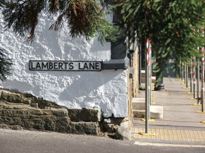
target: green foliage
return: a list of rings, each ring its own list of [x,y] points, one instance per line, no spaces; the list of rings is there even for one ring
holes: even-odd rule
[[[151,39],[154,53],[156,60],[156,73],[159,73],[161,76],[161,73],[164,69],[168,59],[173,59],[178,64],[180,60],[185,61],[189,60],[192,56],[200,56],[199,52],[198,47],[202,47],[205,43],[204,36],[199,31],[205,24],[205,0],[126,0],[121,3],[124,22],[128,31],[137,31],[137,38],[140,43],[144,44],[147,38]],[[135,26],[129,26],[133,24]]]
[[[32,38],[34,35],[35,28],[38,22],[38,15],[42,10],[44,7],[44,1],[42,0],[32,0],[26,1],[16,0],[18,1],[13,1],[5,2],[3,6],[4,10],[3,11],[4,19],[6,22],[6,27],[10,28],[13,27],[13,30],[21,35],[24,35],[25,31],[29,31],[30,35],[29,37]]]
[[[152,40],[153,48],[155,52],[159,51],[162,58],[168,57],[172,57],[176,58],[176,60],[189,58],[194,55],[196,55],[197,47],[201,46],[205,43],[203,38],[201,34],[195,31],[196,30],[203,26],[205,19],[205,4],[204,0],[185,0],[181,1],[177,0],[136,0],[126,0],[122,4],[123,8],[124,20],[127,26],[126,25],[127,30],[133,29],[135,29],[131,31],[137,31],[138,35],[138,38],[141,43],[144,43],[146,38],[150,38]],[[129,26],[133,24],[135,26]]]
[[[58,15],[56,20],[50,27],[50,29],[57,30],[61,27],[63,23],[67,23],[70,30],[71,37],[84,36],[87,38],[93,37],[97,33],[103,39],[110,36],[113,31],[115,31],[111,24],[105,19],[105,13],[104,9],[98,1],[94,0],[22,0],[8,1],[0,0],[0,6],[3,10],[4,19],[6,23],[6,28],[13,28],[14,32],[24,37],[28,32],[30,34],[29,37],[32,40],[34,36],[36,27],[38,23],[39,16],[43,10],[48,11],[50,15]]]
[[[12,64],[12,61],[8,58],[7,57],[5,52],[6,51],[0,48],[0,80],[2,81],[6,80],[7,76],[10,75],[11,68]]]

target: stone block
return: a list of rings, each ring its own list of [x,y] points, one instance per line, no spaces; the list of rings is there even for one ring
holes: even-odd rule
[[[145,98],[133,98],[132,101],[132,108],[135,110],[144,110],[145,108]]]
[[[37,104],[39,108],[42,109],[49,108],[47,107],[54,108],[62,108],[62,106],[60,106],[57,104],[53,102],[42,99],[44,98],[39,98],[34,97],[30,98],[31,104],[30,105],[36,108],[36,106]]]
[[[144,118],[145,116],[145,110],[133,110],[133,117],[136,118]]]
[[[67,117],[63,117],[61,118],[56,118],[55,125],[55,131],[60,132],[67,133],[70,125],[71,124],[70,120],[71,119]]]
[[[150,107],[151,117],[155,119],[163,119],[163,106],[155,105],[151,105]]]
[[[163,119],[163,106],[151,105],[150,108],[150,118],[155,119]],[[145,110],[133,110],[133,116],[136,118],[144,118],[145,116]]]
[[[82,134],[98,135],[100,135],[100,128],[98,123],[96,122],[71,122],[70,126],[68,130],[69,133]]]
[[[68,116],[68,110],[64,108],[59,109],[51,108],[50,111],[51,111],[53,115],[62,117],[63,116]]]
[[[96,122],[100,121],[100,117],[99,112],[100,114],[99,110],[95,109],[88,109],[82,108],[84,109],[68,109],[68,116],[70,117],[71,121],[77,122],[81,121],[88,122]]]
[[[15,93],[5,92],[7,91],[2,91],[1,94],[0,99],[6,101],[14,103],[22,103],[22,99],[21,95]]]

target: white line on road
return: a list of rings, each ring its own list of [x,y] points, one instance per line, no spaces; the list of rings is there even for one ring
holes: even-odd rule
[[[149,146],[164,147],[174,147],[189,148],[205,148],[205,145],[198,145],[184,144],[170,144],[160,143],[156,143],[142,142],[135,141],[134,143],[135,145],[144,146]]]

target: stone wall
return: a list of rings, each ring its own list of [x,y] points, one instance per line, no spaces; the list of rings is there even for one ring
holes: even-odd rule
[[[0,128],[21,129],[33,130],[48,131],[52,131],[66,133],[83,134],[87,134],[101,136],[108,136],[112,138],[119,139],[124,139],[123,135],[119,131],[122,122],[123,122],[124,118],[110,118],[104,119],[101,113],[101,110],[97,109],[71,109],[64,106],[57,105],[56,103],[42,99],[43,98],[38,98],[30,94],[25,93],[21,93],[17,91],[6,90],[4,89],[0,89]],[[126,130],[130,131],[130,129],[126,127]]]
[[[97,135],[101,135],[100,124],[99,126],[100,118],[100,110],[95,109],[91,110],[87,109],[67,109],[66,107],[60,106],[55,103],[41,99],[42,98],[37,98],[29,94],[23,94],[2,90],[0,92],[0,123],[2,127],[8,126],[6,127],[13,128],[20,127],[24,129],[39,130],[52,131],[68,133],[87,134]]]
[[[128,84],[129,84],[128,89],[128,102],[129,112],[128,114],[129,118],[132,118],[133,114],[132,109],[132,98],[137,96],[139,93],[139,52],[138,47],[136,42],[132,44],[135,44],[130,47],[133,52],[130,57],[131,60],[129,70],[128,69],[129,73]]]
[[[137,46],[135,49],[135,51],[133,57],[133,70],[134,68],[133,77],[133,96],[136,97],[139,93],[139,50]]]

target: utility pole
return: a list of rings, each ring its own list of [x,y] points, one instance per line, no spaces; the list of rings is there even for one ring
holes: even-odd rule
[[[148,133],[149,126],[150,112],[151,95],[151,80],[152,64],[151,58],[152,56],[151,43],[149,39],[147,39],[146,42],[146,82],[145,87],[146,85],[145,98],[145,110],[146,108],[145,113],[145,133]]]

